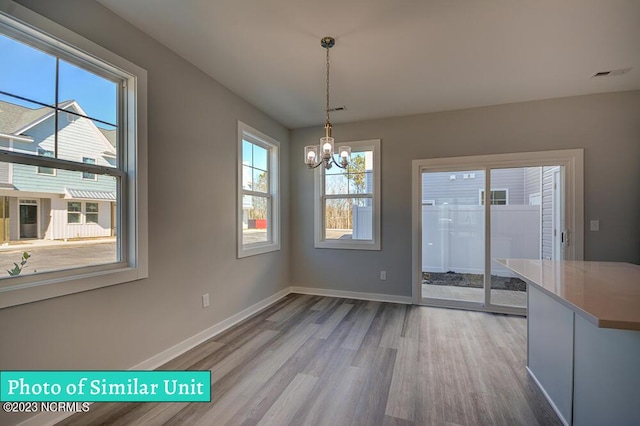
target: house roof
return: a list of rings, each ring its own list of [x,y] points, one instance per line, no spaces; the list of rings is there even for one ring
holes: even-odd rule
[[[14,134],[14,133],[48,112],[48,108],[44,107],[36,109],[29,108],[7,102],[0,101],[0,132],[8,134]]]
[[[114,130],[109,130],[98,127],[99,130],[105,137],[114,148],[116,145],[116,131]]]
[[[52,108],[44,107],[33,109],[4,101],[0,101],[0,133],[19,135],[21,133],[46,117],[54,113]],[[59,103],[59,107],[63,109],[67,108],[72,105],[75,101],[70,100]]]
[[[86,190],[65,188],[65,195],[64,199],[96,200],[111,201],[116,201],[116,195],[114,192],[108,191]]]

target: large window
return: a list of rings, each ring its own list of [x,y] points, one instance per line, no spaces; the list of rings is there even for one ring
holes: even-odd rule
[[[244,257],[280,249],[279,222],[279,142],[239,121],[238,129],[238,258]]]
[[[326,248],[380,250],[380,139],[347,143],[352,149],[349,166],[345,169],[334,166],[329,170],[319,167],[316,173],[316,188],[315,247]]]
[[[0,184],[0,194],[11,206],[3,218],[7,232],[3,233],[3,242],[8,243],[27,238],[41,238],[51,241],[44,250],[39,244],[26,251],[31,255],[18,271],[13,269],[14,262],[20,263],[22,254],[7,244],[0,246],[0,271],[13,270],[6,275],[0,274],[0,308],[147,277],[146,179],[146,72],[118,56],[17,4],[6,2],[0,4],[0,50],[3,61],[0,71]],[[92,244],[97,239],[101,247],[86,251],[86,243]],[[66,244],[69,239],[87,241],[84,245]],[[101,209],[112,216],[98,217]],[[22,197],[27,197],[34,201],[27,205]]]

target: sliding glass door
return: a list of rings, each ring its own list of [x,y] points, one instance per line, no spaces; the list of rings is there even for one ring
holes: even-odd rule
[[[485,239],[485,212],[478,200],[480,192],[484,187],[485,175],[484,170],[453,170],[442,172],[423,172],[422,177],[422,298],[464,302],[463,304],[483,304],[485,299],[484,291]]]
[[[454,164],[456,159],[422,160],[414,161],[414,260],[414,277],[418,291],[417,303],[428,305],[458,307],[509,313],[525,313],[527,300],[526,284],[496,260],[507,258],[561,260],[566,257],[567,244],[561,240],[569,227],[566,218],[576,223],[576,203],[570,204],[571,214],[567,214],[565,203],[568,199],[567,182],[571,183],[570,193],[575,195],[576,169],[582,168],[575,165],[576,154],[569,161],[561,156],[556,162],[545,159],[538,164],[530,159],[511,158],[507,161],[472,161],[474,157],[462,157],[469,167],[459,167]],[[582,257],[581,248],[573,246],[567,259]],[[565,179],[568,172],[572,179]]]

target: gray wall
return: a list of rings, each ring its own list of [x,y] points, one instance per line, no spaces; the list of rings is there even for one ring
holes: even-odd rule
[[[313,175],[302,162],[304,145],[317,143],[322,131],[321,126],[295,130],[291,134],[291,228],[292,242],[291,285],[411,296],[411,159],[579,148],[585,148],[585,221],[588,228],[589,219],[600,219],[600,232],[591,232],[585,229],[585,259],[640,263],[640,90],[530,102],[334,125],[334,133],[337,143],[376,138],[382,139],[382,251],[366,251],[313,249]],[[379,270],[387,270],[388,281],[379,281]]]
[[[51,2],[23,0],[19,2],[146,69],[148,74],[149,186],[149,236],[150,275],[148,279],[0,310],[0,369],[124,369],[129,368],[285,288],[289,282],[288,188],[289,134],[287,129],[226,89],[196,68],[93,1],[69,0]],[[282,251],[236,260],[236,193],[237,123],[238,119],[281,141],[282,223]],[[210,293],[211,307],[201,309],[201,295]],[[0,425],[15,421],[18,417],[0,417]]]

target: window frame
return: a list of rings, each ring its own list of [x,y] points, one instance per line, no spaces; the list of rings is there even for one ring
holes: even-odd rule
[[[96,181],[98,180],[97,176],[99,176],[97,174],[85,171],[83,171],[81,177],[82,180],[92,181]],[[95,165],[98,163],[96,157],[88,157],[82,156],[82,164],[90,164]],[[85,162],[85,160],[92,160],[95,162],[91,163]],[[84,177],[87,175],[93,175],[93,177]]]
[[[40,156],[47,158],[51,158],[56,154],[54,153],[56,152],[39,147],[38,147],[36,152]],[[38,166],[36,170],[37,175],[48,176],[57,176],[57,169],[53,168],[45,168],[51,170],[51,173],[47,173],[40,171],[44,168],[41,166]],[[50,153],[53,155],[49,156],[45,155],[45,153]]]
[[[70,225],[82,225],[83,223],[83,213],[82,215],[83,207],[83,203],[80,201],[67,201],[67,224]],[[75,211],[70,209],[70,204],[79,204],[79,210]],[[71,215],[77,215],[78,219],[78,221],[77,222],[73,222],[69,220],[70,216]]]
[[[509,205],[509,189],[507,188],[496,188],[490,190],[489,200],[493,201],[492,193],[499,191],[504,191],[505,195],[505,204],[496,204],[492,202],[489,204],[492,205]],[[479,204],[477,205],[484,205],[484,189],[479,189],[479,196],[478,201],[479,199]]]
[[[117,210],[120,251],[120,261],[108,264],[82,267],[15,277],[0,280],[0,308],[18,305],[142,279],[148,277],[147,139],[147,74],[145,70],[85,38],[22,6],[10,1],[2,1],[0,5],[0,25],[2,33],[48,52],[98,74],[117,76],[121,83],[118,101],[119,114],[117,119],[119,135],[118,154],[118,164],[116,168],[85,164],[54,158],[50,159],[26,153],[4,151],[0,152],[0,160],[12,164],[22,164],[60,169],[118,176],[119,180]]]
[[[237,257],[242,258],[280,250],[280,172],[280,144],[277,140],[238,120],[238,146],[237,169]],[[244,195],[264,197],[268,199],[267,218],[267,229],[268,241],[249,244],[243,244],[243,199]],[[243,140],[267,149],[267,192],[253,191],[243,189]]]
[[[339,143],[351,147],[353,153],[369,150],[373,151],[373,180],[372,205],[372,240],[353,240],[325,239],[325,207],[327,199],[354,198],[355,194],[333,195],[325,194],[325,170],[322,166],[315,169],[314,183],[314,247],[325,249],[372,250],[381,250],[381,139],[375,139]],[[355,198],[370,198],[368,197],[356,196]]]
[[[100,209],[99,205],[100,203],[96,201],[86,201],[82,204],[84,204],[83,208],[84,216],[84,223],[88,225],[95,224],[99,224],[99,213]],[[95,204],[96,206],[96,211],[89,212],[87,209],[89,204]],[[88,219],[90,215],[94,216],[95,214],[96,218],[95,222]]]

